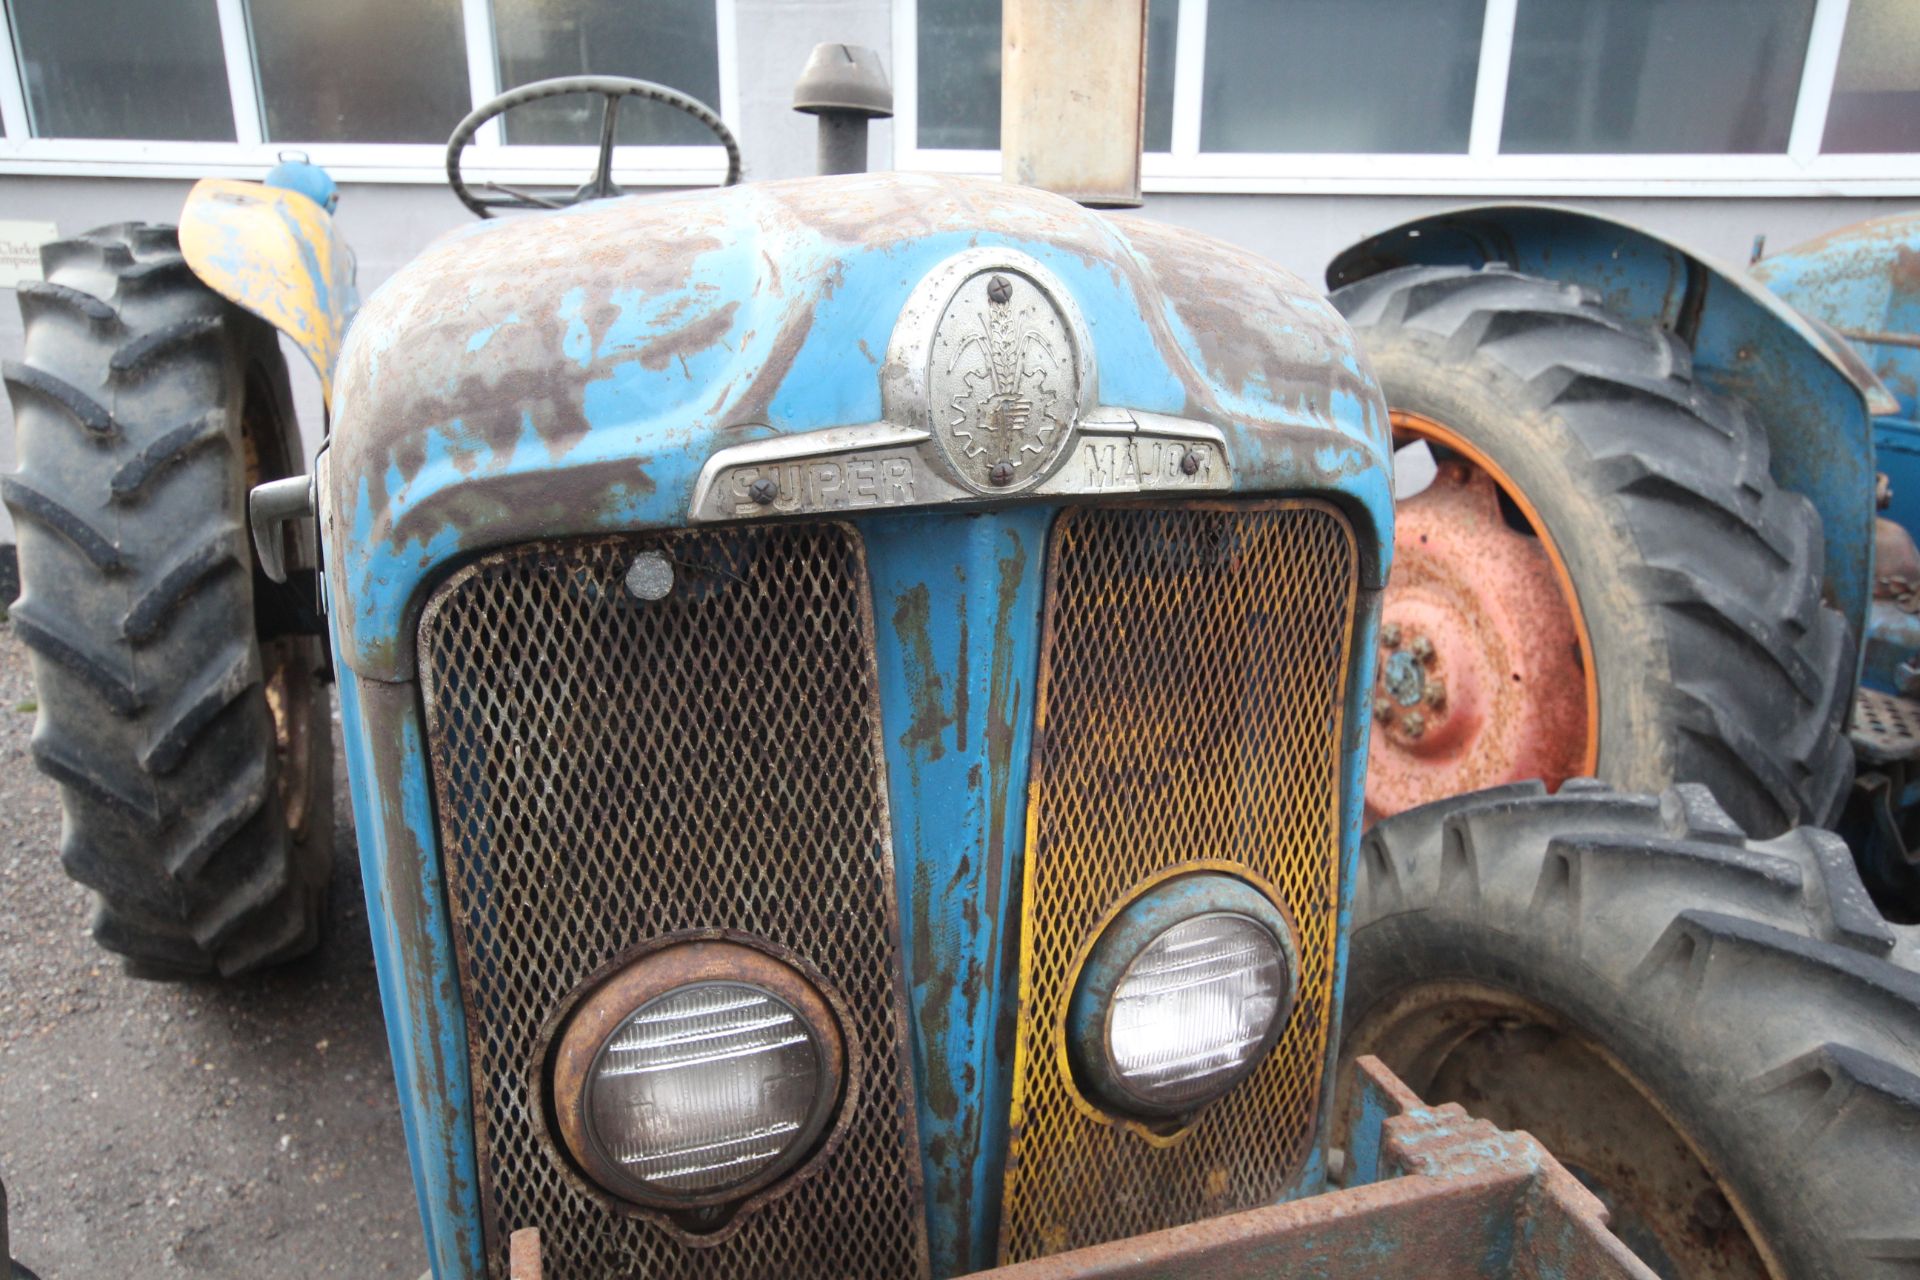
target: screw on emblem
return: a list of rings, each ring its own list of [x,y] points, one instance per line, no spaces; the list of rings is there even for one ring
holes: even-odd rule
[[[1011,283],[1005,276],[997,275],[990,278],[987,288],[987,294],[990,301],[996,304],[1006,304],[1010,299],[1012,290]]]
[[[1003,487],[1011,482],[1015,474],[1015,469],[1012,463],[1004,460],[994,464],[989,473],[989,478],[994,485]]]
[[[1193,476],[1199,471],[1202,463],[1202,455],[1198,449],[1189,448],[1182,456],[1179,463],[1180,470],[1184,475]]]
[[[748,490],[749,497],[757,504],[763,506],[772,504],[777,496],[778,486],[773,479],[766,477],[759,477],[751,483]]]
[[[1395,623],[1387,623],[1380,629],[1380,642],[1387,649],[1397,649],[1401,642],[1402,634],[1399,624]]]
[[[1408,712],[1405,718],[1402,727],[1408,737],[1418,739],[1423,735],[1426,725],[1424,715],[1418,711]]]
[[[1394,718],[1396,709],[1391,699],[1386,697],[1376,697],[1373,704],[1373,709],[1376,720],[1384,724],[1391,723]]]

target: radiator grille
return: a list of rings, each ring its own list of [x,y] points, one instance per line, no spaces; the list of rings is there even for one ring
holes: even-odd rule
[[[432,598],[419,627],[430,749],[470,1047],[484,1232],[491,1276],[505,1277],[508,1233],[526,1225],[542,1229],[548,1278],[917,1276],[927,1268],[904,1023],[904,994],[878,742],[870,602],[857,535],[841,524],[812,524],[538,544],[493,555],[460,572]],[[713,926],[757,933],[809,960],[843,995],[863,1062],[842,1146],[790,1193],[736,1219],[732,1234],[696,1248],[657,1220],[620,1214],[585,1188],[545,1139],[544,1026],[574,987],[638,942],[665,933]],[[624,576],[639,551],[663,552],[676,569],[673,592],[646,604],[624,590]]]
[[[1347,522],[1319,503],[1073,509],[1060,516],[1052,537],[1033,767],[1022,951],[1024,1005],[1002,1227],[1004,1260],[1022,1260],[1271,1203],[1297,1172],[1312,1138],[1326,1055],[1335,942],[1341,721],[1356,585],[1356,551]],[[1066,1066],[1063,1024],[1079,957],[1098,923],[1129,890],[1174,868],[1226,863],[1276,888],[1297,923],[1301,971],[1297,1009],[1269,1061],[1171,1143],[1098,1118],[1074,1093]]]

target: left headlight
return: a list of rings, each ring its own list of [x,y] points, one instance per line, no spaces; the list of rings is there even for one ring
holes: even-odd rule
[[[818,989],[790,965],[753,948],[731,942],[688,942],[654,952],[617,974],[580,1004],[562,1032],[555,1062],[554,1103],[562,1138],[588,1175],[618,1197],[664,1207],[691,1207],[737,1200],[767,1185],[806,1158],[832,1117],[845,1070],[843,1045],[836,1019]]]

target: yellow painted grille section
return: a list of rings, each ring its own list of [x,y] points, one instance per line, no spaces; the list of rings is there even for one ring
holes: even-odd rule
[[[1297,1172],[1311,1144],[1326,1060],[1336,933],[1341,719],[1357,579],[1355,538],[1343,517],[1319,502],[1279,502],[1067,510],[1056,523],[1050,554],[1025,870],[1020,1029],[1001,1238],[1003,1260],[1023,1260],[1273,1202]],[[1073,1087],[1065,1053],[1065,1013],[1084,952],[1117,904],[1146,882],[1198,865],[1237,869],[1275,893],[1295,919],[1302,972],[1296,1009],[1269,1060],[1183,1132],[1168,1138],[1102,1117]]]

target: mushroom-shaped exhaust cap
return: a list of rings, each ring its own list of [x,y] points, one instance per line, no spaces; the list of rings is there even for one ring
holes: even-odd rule
[[[893,94],[877,52],[871,48],[835,43],[816,44],[794,88],[793,110],[811,114],[846,113],[872,118],[890,118],[893,114]]]

